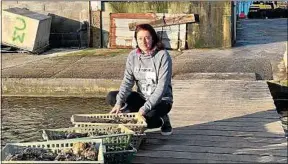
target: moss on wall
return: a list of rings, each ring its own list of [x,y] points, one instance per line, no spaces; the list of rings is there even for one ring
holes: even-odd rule
[[[199,31],[194,31],[195,28],[189,26],[193,26],[193,24],[188,24],[188,30],[189,30],[187,38],[191,38],[188,41],[188,48],[207,48],[222,47],[227,44],[226,42],[225,44],[223,38],[224,32],[230,32],[228,31],[223,31],[223,24],[225,16],[229,15],[223,12],[230,9],[226,7],[228,6],[227,5],[231,8],[230,2],[226,2],[222,1],[218,2],[209,2],[205,1],[203,2],[191,2],[190,5],[190,9],[189,13],[192,13],[199,14]],[[197,39],[193,41],[193,32],[199,33],[199,37],[194,39]],[[225,40],[225,42],[229,41]],[[228,36],[230,35],[225,35]]]
[[[130,2],[107,2],[113,14],[114,13],[138,13],[155,12],[160,12],[160,13],[169,11],[168,10],[168,2]]]

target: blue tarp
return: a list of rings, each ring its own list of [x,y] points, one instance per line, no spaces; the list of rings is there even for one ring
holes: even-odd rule
[[[248,11],[249,13],[249,8],[252,3],[252,1],[237,1],[235,2],[236,4],[236,14],[239,16],[241,12],[244,12],[247,17]]]

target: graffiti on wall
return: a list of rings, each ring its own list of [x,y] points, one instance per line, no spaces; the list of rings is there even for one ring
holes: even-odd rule
[[[25,37],[25,33],[24,31],[26,28],[26,23],[24,19],[20,17],[18,17],[15,19],[20,21],[17,21],[21,23],[17,25],[19,26],[15,26],[14,29],[13,35],[12,39],[14,43],[15,42],[18,40],[21,43],[23,43]]]

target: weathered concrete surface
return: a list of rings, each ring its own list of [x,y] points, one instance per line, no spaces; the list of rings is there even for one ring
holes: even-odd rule
[[[139,150],[133,163],[165,163],[237,163],[241,162],[256,163],[261,162],[277,163],[287,163],[287,139],[284,138],[284,134],[276,112],[274,108],[274,105],[265,81],[222,80],[173,80],[174,101],[173,108],[169,115],[174,129],[173,135],[169,136],[161,136],[159,131],[155,131],[147,133],[147,141]]]
[[[238,73],[255,73],[258,80],[265,80],[273,78],[272,72],[277,69],[271,69],[278,66],[271,66],[271,62],[277,65],[277,60],[281,61],[281,57],[285,50],[284,42],[270,44],[269,47],[256,46],[242,47],[231,49],[219,50],[221,49],[199,50],[187,50],[182,53],[171,51],[169,52],[173,58],[173,78],[178,79],[183,79],[181,74],[194,73],[229,73],[233,72]],[[107,50],[107,57],[88,55],[90,56],[82,55],[51,55],[47,58],[45,55],[41,56],[16,55],[2,54],[2,77],[9,78],[91,78],[122,79],[127,54],[118,55],[109,57],[109,51]]]
[[[2,78],[2,96],[31,96],[38,97],[45,96],[76,97],[105,97],[109,91],[118,90],[122,80],[116,80],[94,79],[88,79],[66,78]]]
[[[180,75],[174,76],[174,79],[180,80],[191,79],[212,79],[227,80],[231,79],[236,80],[251,80],[249,81],[257,80],[256,75],[255,73],[243,73],[237,72],[235,73],[184,73]]]
[[[261,57],[270,60],[272,66],[274,79],[278,78],[277,76],[278,70],[277,66],[282,58],[285,51],[285,44],[287,44],[288,29],[287,22],[287,18],[283,18],[279,19],[264,19],[266,20],[258,19],[248,19],[240,20],[237,24],[237,38],[236,47],[246,47],[253,46],[259,50],[255,56]],[[250,56],[249,50],[246,54]]]
[[[177,75],[185,73],[205,73],[209,72],[211,73],[215,72],[220,73],[239,72],[246,73],[256,73],[258,80],[265,80],[272,79],[273,77],[272,67],[269,60],[258,56],[251,49],[251,56],[247,56],[247,52],[242,49],[231,49],[229,50],[201,50],[194,52],[190,50],[186,51],[181,55],[176,58],[174,66],[174,72],[173,76],[177,79]],[[259,51],[259,49],[256,50]]]
[[[64,55],[62,54],[73,53],[71,52],[75,53],[80,52],[80,50],[74,49],[60,49],[62,48],[57,49],[55,48],[43,53],[40,55],[34,55],[27,53],[2,53],[1,55],[2,63],[1,61],[2,70],[8,69],[14,67],[22,66],[31,63],[46,59],[47,58],[49,58]]]

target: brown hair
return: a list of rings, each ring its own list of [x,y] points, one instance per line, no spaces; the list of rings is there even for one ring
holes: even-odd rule
[[[163,44],[159,38],[154,28],[149,24],[139,24],[141,25],[137,25],[135,30],[134,37],[136,41],[137,45],[136,47],[139,48],[138,46],[137,37],[137,33],[141,30],[148,31],[152,37],[152,48],[154,48],[156,46],[158,50],[163,50],[165,48]]]

